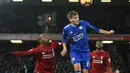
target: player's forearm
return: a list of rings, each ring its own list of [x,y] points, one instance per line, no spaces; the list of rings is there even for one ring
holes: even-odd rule
[[[66,43],[63,43],[63,49],[67,49],[67,47]]]
[[[100,28],[99,33],[108,34],[112,34],[110,32],[102,29],[101,30]]]

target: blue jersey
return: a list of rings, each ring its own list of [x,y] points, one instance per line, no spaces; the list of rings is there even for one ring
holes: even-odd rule
[[[80,24],[75,27],[70,24],[68,24],[68,25],[64,27],[63,32],[62,39],[62,43],[67,43],[67,36],[69,38],[71,42],[70,43],[70,51],[77,51],[82,52],[89,51],[87,52],[91,51],[89,49],[88,40],[88,36],[86,30],[88,28],[89,28],[96,32],[99,32],[100,29],[91,25],[86,21],[81,21],[78,23]]]

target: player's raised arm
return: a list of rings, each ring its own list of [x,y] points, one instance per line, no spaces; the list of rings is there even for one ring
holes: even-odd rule
[[[37,54],[41,52],[40,51],[38,48],[36,48],[26,51],[20,51],[22,52],[19,51],[15,52],[11,52],[11,54],[15,56],[20,57],[31,55]]]
[[[108,34],[113,34],[114,32],[114,30],[107,31],[102,29],[100,29],[99,33]]]
[[[114,30],[107,31],[96,27],[89,24],[88,22],[84,21],[83,21],[86,27],[89,28],[98,33],[109,34],[113,34],[114,32]]]
[[[66,29],[63,30],[62,39],[63,49],[61,53],[62,56],[65,56],[67,52],[67,46],[66,44],[67,40],[66,42],[67,38],[67,32],[64,30]]]
[[[111,62],[109,54],[107,52],[106,56],[106,60],[107,68],[107,73],[113,73],[112,70],[111,66]]]

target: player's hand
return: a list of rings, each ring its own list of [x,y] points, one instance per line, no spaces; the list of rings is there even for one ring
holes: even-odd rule
[[[68,50],[64,48],[61,52],[61,55],[64,56],[66,55],[67,51]]]
[[[110,34],[114,34],[114,30],[110,30],[109,32]]]

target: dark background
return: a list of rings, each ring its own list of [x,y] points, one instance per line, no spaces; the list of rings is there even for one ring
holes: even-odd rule
[[[98,27],[108,30],[112,29],[115,30],[115,33],[120,35],[123,34],[128,34],[129,36],[130,30],[130,4],[128,0],[112,0],[112,2],[108,3],[101,3],[100,0],[94,0],[93,4],[89,7],[85,7],[80,5],[80,3],[70,3],[66,0],[55,0],[51,3],[43,3],[39,0],[24,0],[24,2],[14,2],[11,0],[0,0],[0,33],[28,33],[26,34],[35,33],[43,33],[45,32],[50,33],[54,33],[58,34],[62,33],[62,31],[63,27],[67,25],[69,23],[66,17],[67,13],[72,10],[78,11],[80,16],[80,19],[88,21],[91,24]],[[36,47],[39,43],[36,41],[25,41],[24,40],[22,44],[13,44],[8,40],[0,40],[0,69],[1,67],[0,73],[6,73],[4,72],[10,73],[8,72],[14,73],[12,72],[17,73],[17,71],[21,73],[24,73],[25,69],[24,66],[27,66],[27,68],[29,72],[27,73],[32,73],[34,66],[34,60],[35,60],[34,56],[27,57],[23,58],[19,58],[9,55],[5,55],[9,52],[14,51],[23,51],[31,49],[32,47]],[[129,51],[130,53],[130,48],[129,41],[114,41],[114,43],[112,44],[106,44],[104,45],[104,49],[110,54],[112,61],[112,67],[113,71],[120,70],[120,73],[130,73],[130,64],[129,66],[130,60],[130,56]],[[56,59],[55,70],[56,73],[71,73],[73,72],[73,68],[68,54],[64,59],[60,54],[61,50],[57,49]],[[95,41],[91,41],[89,42],[91,51],[95,50]],[[51,20],[47,22],[45,21],[48,16],[51,17]],[[90,34],[94,32],[88,31]]]

